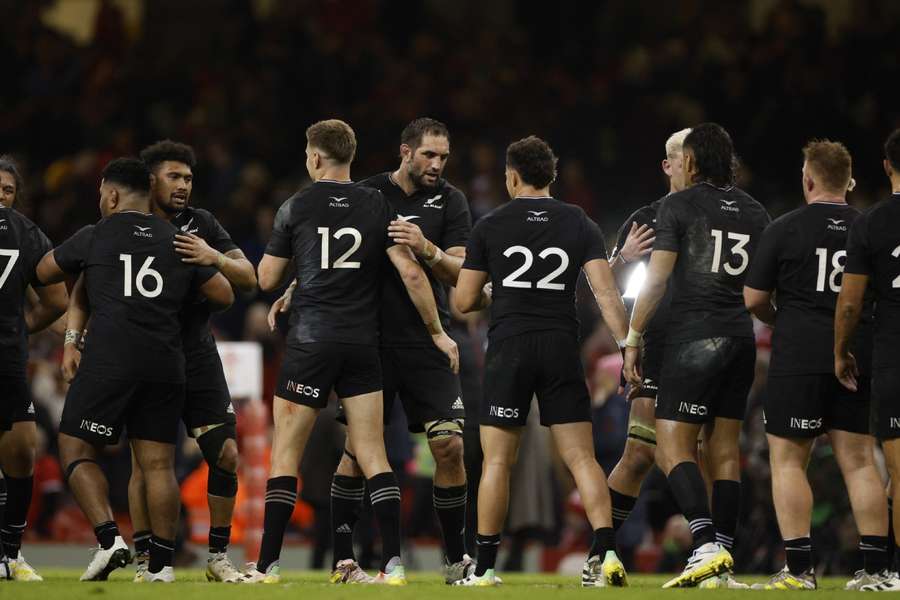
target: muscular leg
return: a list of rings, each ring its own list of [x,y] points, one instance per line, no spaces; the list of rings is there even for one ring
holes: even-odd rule
[[[90,523],[95,527],[100,524],[113,521],[113,514],[109,504],[108,483],[105,475],[95,461],[97,456],[97,450],[87,442],[78,438],[60,432],[59,437],[59,448],[61,461],[68,478],[68,484],[74,495],[77,502]],[[70,473],[69,468],[77,461],[85,461],[78,463]]]
[[[609,492],[606,483],[606,477],[596,460],[593,447],[592,424],[587,422],[552,425],[551,431],[562,459],[572,474],[586,510],[588,519],[593,529],[612,527]]]
[[[174,470],[174,444],[136,439],[131,441],[135,457],[146,483],[146,498],[152,533],[149,568],[150,573],[157,573],[164,568],[172,565],[180,505],[180,493]]]
[[[465,528],[467,493],[467,486],[464,459],[462,432],[454,422],[453,426],[459,433],[452,433],[429,439],[429,446],[436,463],[433,487],[433,503],[441,528],[444,541],[447,560],[450,564],[461,562],[465,553]]]
[[[297,495],[297,475],[304,450],[319,410],[275,396],[273,404],[274,429],[271,456],[270,478],[267,483],[263,538],[257,568],[259,572],[265,573],[271,565],[279,559],[285,529],[293,511]]]
[[[778,523],[783,539],[809,538],[813,498],[806,471],[810,454],[814,440],[805,438],[794,439],[771,435],[767,436],[769,446],[773,499]]]
[[[847,487],[854,516],[860,536],[860,550],[863,556],[865,571],[871,574],[880,572],[888,567],[888,547],[887,500],[880,477],[875,466],[874,457],[874,439],[869,435],[837,430],[829,430],[836,457]]]
[[[128,494],[129,512],[134,533],[133,540],[136,554],[139,562],[146,559],[149,555],[151,531],[150,521],[146,495],[146,483],[136,456],[135,448],[132,448],[131,459],[131,473],[128,485]]]
[[[486,425],[482,425],[480,431],[484,460],[478,495],[478,533],[476,539],[478,550],[478,563],[475,575],[481,576],[489,569],[494,569],[502,529],[508,510],[510,472],[516,461],[522,431],[520,427],[508,428]]]
[[[654,465],[656,445],[654,402],[653,398],[634,398],[631,402],[628,436],[622,457],[610,473],[608,483],[612,507],[613,528],[617,530],[627,519],[639,495],[642,483]]]
[[[25,529],[27,516],[31,501],[33,485],[33,475],[37,441],[37,430],[35,422],[31,421],[14,422],[11,430],[0,439],[0,463],[6,482],[7,494],[5,515],[0,515],[0,536],[7,555],[14,559],[18,554]]]
[[[209,494],[208,499],[210,514],[210,521],[211,527],[230,527],[234,510],[236,496],[221,496]],[[217,467],[225,472],[236,476],[239,462],[237,444],[235,439],[229,437],[222,446],[216,462],[210,465],[210,469]]]
[[[698,446],[698,457],[702,457],[705,467],[702,471],[706,474],[712,512],[713,523],[716,530],[716,541],[729,551],[733,548],[740,508],[741,490],[740,486],[739,439],[742,422],[737,419],[718,418],[705,426],[701,453]]]
[[[382,391],[342,399],[347,418],[347,428],[350,445],[356,452],[356,459],[366,478],[373,509],[381,532],[383,546],[381,572],[388,573],[400,560],[401,551],[400,528],[400,490],[395,476],[389,465],[384,445],[383,430],[383,404]]]

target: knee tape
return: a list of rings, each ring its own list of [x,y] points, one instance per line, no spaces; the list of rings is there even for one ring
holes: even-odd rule
[[[227,498],[232,498],[236,496],[238,488],[238,479],[236,474],[224,470],[214,464],[209,467],[207,491],[209,495]]]
[[[647,444],[656,447],[656,431],[654,426],[650,426],[639,422],[634,422],[629,424],[627,437],[639,442]]]
[[[64,474],[66,479],[67,483],[76,467],[83,463],[92,463],[99,466],[95,460],[86,458],[81,458],[83,459],[78,459],[70,463],[66,469]]]
[[[221,424],[210,429],[198,436],[196,440],[200,448],[205,460],[211,469],[217,465],[223,446],[228,439],[236,439],[236,428],[234,424]]]
[[[463,437],[463,419],[440,419],[442,420],[432,421],[425,423],[426,436],[429,441],[433,439],[455,435]]]

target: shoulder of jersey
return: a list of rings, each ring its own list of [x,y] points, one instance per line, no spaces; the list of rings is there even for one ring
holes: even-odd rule
[[[24,229],[27,230],[39,229],[37,225],[26,216],[12,208],[0,209],[0,225],[3,225],[5,220],[11,224],[15,223]]]
[[[383,192],[387,185],[393,185],[390,180],[390,172],[387,171],[365,178],[356,183],[360,186],[376,189]]]

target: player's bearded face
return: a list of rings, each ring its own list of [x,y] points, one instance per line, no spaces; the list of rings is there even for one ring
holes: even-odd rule
[[[417,188],[434,188],[442,174],[449,156],[449,140],[444,136],[424,135],[421,144],[411,154],[409,158],[409,176]]]
[[[8,208],[12,207],[15,201],[16,193],[16,184],[15,179],[12,174],[5,171],[0,171],[0,204]]]
[[[193,178],[191,169],[188,165],[173,161],[165,161],[159,166],[153,179],[153,194],[156,204],[167,213],[173,214],[183,211],[188,205],[192,189]]]

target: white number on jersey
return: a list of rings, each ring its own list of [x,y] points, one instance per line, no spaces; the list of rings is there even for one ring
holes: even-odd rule
[[[5,256],[9,258],[0,276],[0,289],[2,289],[12,270],[19,257],[20,250],[16,249],[0,249],[0,256]]]
[[[713,229],[711,233],[715,243],[711,272],[719,274],[720,266],[724,267],[725,272],[730,275],[740,275],[747,267],[749,263],[749,255],[744,248],[749,242],[752,236],[745,234],[727,232],[727,238],[736,242],[730,249],[732,256],[736,255],[740,257],[740,263],[737,267],[733,267],[730,263],[730,259],[722,264],[722,256],[723,230]]]
[[[159,296],[163,290],[163,278],[161,273],[151,268],[151,265],[155,258],[151,256],[145,259],[135,278],[135,286],[140,294],[147,298],[154,298]],[[120,254],[119,258],[124,264],[124,297],[132,297],[132,255],[128,254]],[[148,277],[153,280],[154,286],[152,290],[148,289],[145,285],[145,281]]]
[[[359,269],[362,263],[356,261],[349,261],[350,256],[359,249],[362,242],[362,235],[357,229],[350,227],[346,227],[339,229],[334,233],[333,238],[338,239],[348,235],[353,237],[354,242],[350,249],[336,260],[330,267],[330,230],[326,227],[319,227],[317,231],[321,237],[321,258],[320,265],[321,269],[338,268]]]
[[[535,288],[563,291],[566,284],[553,281],[565,272],[569,265],[570,260],[566,252],[559,247],[550,247],[543,250],[538,254],[538,258],[545,259],[554,255],[560,259],[560,263],[558,267],[546,276],[540,279],[536,284]],[[528,289],[532,288],[532,282],[517,279],[532,267],[534,259],[531,250],[524,246],[516,245],[508,248],[502,253],[506,257],[510,257],[514,254],[522,254],[525,260],[523,264],[503,279],[502,286],[507,287]]]
[[[846,254],[846,250],[839,250],[832,255],[832,270],[828,279],[829,289],[834,293],[840,292],[841,285],[837,283],[837,277],[843,273]],[[816,286],[816,292],[825,292],[825,281],[826,277],[828,260],[827,256],[828,252],[828,248],[816,248],[815,252],[818,258],[818,270]]]

